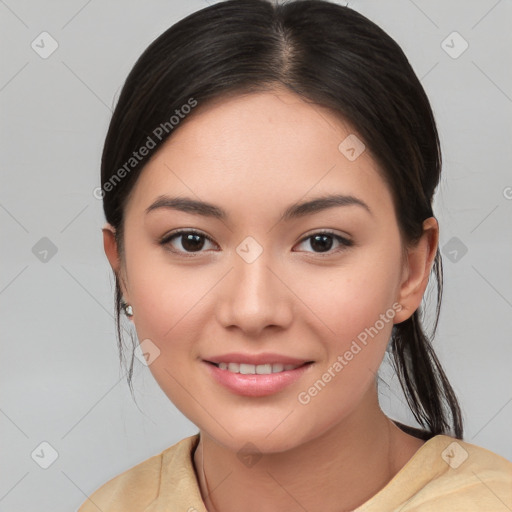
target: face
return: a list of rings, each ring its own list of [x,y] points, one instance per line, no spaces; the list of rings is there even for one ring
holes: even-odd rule
[[[375,379],[394,323],[404,320],[407,299],[404,295],[407,272],[391,194],[368,150],[358,155],[340,143],[355,132],[331,111],[308,103],[289,91],[278,90],[231,98],[197,108],[194,116],[186,120],[144,168],[125,211],[125,256],[119,269],[125,298],[132,306],[137,334],[149,356],[149,368],[167,397],[197,426],[220,443],[235,450],[251,441],[263,452],[279,451],[300,445],[347,421],[375,391]],[[173,202],[175,198],[208,203],[210,207]],[[309,202],[329,196],[340,196],[330,202]]]

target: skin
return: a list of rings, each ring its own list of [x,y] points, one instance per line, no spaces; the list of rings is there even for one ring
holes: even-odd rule
[[[354,130],[328,109],[307,102],[288,90],[277,88],[272,91],[233,97],[198,107],[155,154],[142,171],[125,210],[125,252],[121,258],[110,224],[103,228],[105,253],[120,279],[125,300],[133,306],[133,320],[139,340],[151,339],[161,353],[148,367],[167,396],[200,430],[201,441],[193,456],[202,494],[209,511],[349,511],[365,502],[388,483],[425,442],[400,431],[379,407],[376,378],[393,325],[409,318],[421,303],[438,243],[438,226],[435,218],[426,219],[422,238],[414,247],[406,247],[400,235],[391,193],[368,149],[352,162],[337,147]],[[260,353],[274,352],[315,362],[300,379],[275,395],[254,398],[236,395],[212,379],[200,359],[230,352]],[[309,389],[350,346],[353,340],[395,304],[402,308],[307,405],[298,402],[298,394]],[[356,205],[334,207],[288,221],[279,220],[286,206],[330,193],[353,195],[366,203],[371,211]],[[145,215],[145,209],[161,194],[190,197],[212,203],[228,211],[225,221],[161,207]],[[158,241],[177,228],[197,229],[210,237],[197,252],[188,252],[182,236],[163,246]],[[343,246],[334,238],[326,254],[307,237],[327,229],[352,240],[353,246]],[[248,264],[235,250],[247,236],[253,237],[264,250],[256,260]],[[254,465],[245,465],[236,454],[249,441],[261,456]],[[208,495],[201,469],[203,462],[208,488],[215,491]]]

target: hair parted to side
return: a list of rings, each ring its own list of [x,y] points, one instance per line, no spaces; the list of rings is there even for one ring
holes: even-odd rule
[[[123,240],[124,207],[146,162],[176,130],[169,126],[170,117],[187,113],[183,106],[197,101],[198,107],[190,112],[190,117],[208,101],[238,94],[270,90],[283,85],[307,101],[330,108],[349,124],[363,141],[377,163],[391,191],[404,245],[413,245],[421,237],[423,220],[433,215],[432,206],[433,195],[440,179],[441,157],[439,138],[432,110],[424,90],[403,52],[396,42],[374,23],[354,10],[325,0],[292,0],[279,5],[267,0],[226,0],[195,12],[176,23],[151,43],[135,63],[124,84],[107,133],[101,161],[101,183],[104,190],[103,205],[106,220],[115,228],[120,257],[124,259]],[[462,439],[463,431],[461,411],[456,396],[430,343],[438,324],[442,291],[442,264],[439,248],[431,271],[437,282],[437,302],[433,332],[428,337],[421,323],[421,307],[408,320],[393,326],[390,348],[394,367],[411,410],[418,423],[426,428],[425,439],[438,434],[447,434]],[[147,144],[152,139],[151,151],[112,185],[112,181],[137,149]],[[115,275],[116,324],[121,363],[123,359],[123,344],[120,325],[121,297],[119,277]],[[132,337],[132,356],[127,378],[132,394],[133,350],[136,345]]]

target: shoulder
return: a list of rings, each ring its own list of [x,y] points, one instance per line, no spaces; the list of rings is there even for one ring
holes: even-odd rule
[[[477,445],[445,435],[440,435],[435,437],[437,438],[437,444],[433,443],[433,448],[436,454],[440,454],[441,458],[446,465],[446,470],[442,475],[451,476],[472,476],[483,482],[492,480],[505,482],[511,485],[512,481],[512,463],[503,457],[491,451]]]
[[[369,500],[355,510],[359,512],[382,512],[382,510],[400,510],[400,512],[481,512],[506,512],[512,510],[512,463],[503,457],[480,446],[445,435],[436,435],[425,442],[388,484]]]
[[[95,490],[83,503],[77,512],[96,512],[100,510],[104,512],[126,512],[135,511],[140,512],[157,499],[159,495],[162,472],[165,466],[165,472],[182,469],[187,456],[189,456],[198,438],[198,434],[185,438],[158,454],[143,461],[114,477]]]
[[[432,479],[415,493],[404,510],[425,512],[447,510],[482,511],[504,511],[512,509],[512,463],[499,455],[480,446],[445,435],[437,435],[424,445],[426,449],[425,455],[432,461],[430,469]]]

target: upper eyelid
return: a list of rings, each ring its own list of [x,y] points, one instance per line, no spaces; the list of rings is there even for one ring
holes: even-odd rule
[[[334,230],[327,228],[323,229],[317,229],[317,230],[307,234],[303,236],[300,240],[300,241],[304,241],[304,240],[316,235],[325,234],[331,235],[333,236],[342,238],[347,240],[351,240],[351,239],[350,235],[346,234],[341,234]]]
[[[197,229],[193,228],[188,229],[184,228],[173,232],[171,232],[161,237],[161,241],[162,240],[168,239],[178,235],[191,234],[189,233],[196,234],[203,236],[209,240],[213,242],[213,238],[201,231]],[[306,239],[315,235],[322,234],[328,234],[341,237],[341,238],[350,239],[349,235],[342,234],[342,235],[331,229],[326,228],[324,229],[318,229],[310,233],[304,235],[299,241],[302,241]]]
[[[195,234],[197,234],[205,237],[206,238],[211,239],[211,237],[205,233],[198,229],[194,228],[179,228],[181,229],[174,230],[168,233],[167,233],[161,237],[161,240],[164,240],[173,237],[177,235],[190,234],[190,233]]]

